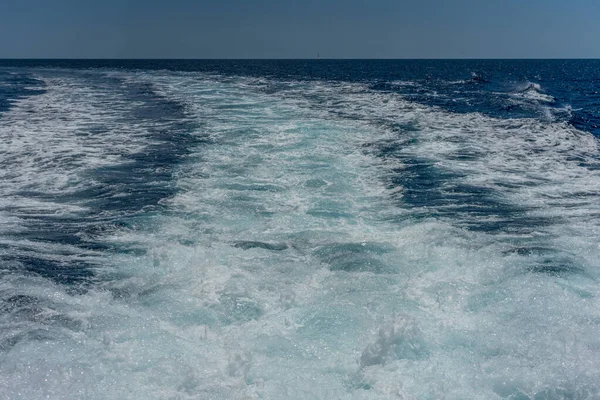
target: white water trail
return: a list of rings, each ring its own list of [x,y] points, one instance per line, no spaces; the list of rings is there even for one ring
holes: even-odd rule
[[[61,287],[39,280],[4,280],[6,291],[25,284],[23,291],[43,300],[47,312],[57,312],[65,322],[46,339],[32,333],[4,353],[1,360],[0,397],[15,399],[59,398],[286,399],[527,399],[598,398],[600,342],[596,334],[600,320],[596,202],[592,201],[599,173],[583,165],[598,158],[596,139],[562,124],[545,124],[531,120],[502,121],[475,114],[458,115],[367,92],[363,87],[318,83],[298,83],[283,95],[265,94],[253,80],[208,78],[204,75],[156,72],[132,74],[131,79],[151,82],[161,94],[187,104],[188,110],[202,124],[197,134],[212,138],[193,150],[177,173],[178,194],[169,200],[170,213],[154,217],[155,230],[127,230],[104,237],[107,242],[126,243],[148,250],[146,255],[114,254],[106,263],[117,267],[98,274],[102,282],[86,294],[68,296]],[[459,184],[485,188],[507,204],[524,207],[522,218],[547,217],[555,222],[525,233],[466,229],[480,218],[466,214],[436,213],[424,218],[421,210],[402,200],[407,187],[388,184],[388,177],[403,173],[408,159],[430,164],[453,177],[443,189],[458,190]],[[560,262],[567,249],[575,254],[572,270],[559,274],[533,272],[531,263]],[[556,250],[558,255],[517,252],[529,240]],[[390,122],[406,127],[402,134],[388,128]],[[392,149],[384,158],[377,155],[387,143]]]

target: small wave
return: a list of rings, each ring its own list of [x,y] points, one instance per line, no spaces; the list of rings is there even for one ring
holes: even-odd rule
[[[449,85],[459,85],[472,84],[476,84],[489,83],[490,81],[486,79],[474,72],[471,72],[471,78],[466,79],[462,79],[447,81],[446,83]]]
[[[475,82],[484,83],[488,83],[489,81],[476,73],[477,72],[471,72],[471,81]]]
[[[456,80],[452,81],[448,81],[447,84],[452,85],[461,85],[465,84],[469,82],[469,80]]]
[[[471,77],[470,82],[483,83],[489,83],[490,81],[484,78],[480,75],[474,72],[471,72]]]
[[[548,103],[554,103],[556,99],[553,96],[543,93],[543,91],[540,84],[536,83],[528,82],[526,84],[521,86],[514,92],[512,94],[513,97],[522,98],[527,100]]]

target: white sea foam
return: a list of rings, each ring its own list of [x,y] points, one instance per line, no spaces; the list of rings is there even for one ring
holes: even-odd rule
[[[277,82],[287,88],[274,94],[262,90],[270,82],[182,73],[131,73],[127,79],[152,83],[160,94],[184,103],[201,125],[195,134],[212,140],[195,147],[177,172],[178,195],[166,201],[172,212],[155,218],[153,229],[113,231],[102,239],[108,242],[135,244],[148,252],[143,256],[112,254],[98,273],[99,283],[85,294],[74,295],[37,277],[12,277],[2,282],[2,291],[38,299],[20,307],[36,317],[1,322],[26,335],[1,355],[0,398],[137,398],[406,399],[597,398],[600,369],[598,261],[600,257],[597,194],[597,140],[566,125],[526,119],[502,121],[477,114],[455,114],[408,102],[394,95],[368,92],[363,86],[320,82]],[[460,194],[462,186],[484,190],[489,201],[519,210],[503,218],[546,222],[526,229],[470,230],[485,217],[457,209],[463,204],[444,203],[445,214],[432,205],[419,207],[406,200],[410,185],[388,184],[416,162],[437,168],[439,190]],[[70,119],[88,112],[70,107]],[[503,219],[502,213],[489,212],[487,219]],[[70,190],[65,182],[55,190]],[[535,270],[546,265],[548,273]]]
[[[43,80],[47,86],[46,94],[18,99],[10,110],[3,114],[0,123],[0,135],[2,142],[0,180],[0,220],[2,231],[0,240],[4,245],[0,253],[11,258],[35,257],[56,262],[68,260],[75,261],[85,256],[93,258],[96,253],[68,245],[28,242],[26,231],[33,218],[45,218],[58,220],[62,218],[76,218],[85,214],[89,208],[82,202],[64,201],[65,197],[93,186],[93,177],[88,172],[100,166],[114,165],[125,162],[122,155],[134,153],[144,146],[141,142],[136,143],[136,137],[131,127],[118,123],[119,110],[125,109],[125,103],[111,90],[91,90],[81,77],[68,80],[49,73]],[[102,127],[102,134],[95,135],[89,132],[95,127]],[[106,104],[116,107],[112,111]]]
[[[547,103],[551,103],[555,101],[554,97],[544,93],[543,92],[540,84],[536,83],[527,82],[524,86],[520,88],[511,95],[516,98],[521,98],[529,100]]]

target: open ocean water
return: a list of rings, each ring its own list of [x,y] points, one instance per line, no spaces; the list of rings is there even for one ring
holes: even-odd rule
[[[466,61],[144,61],[0,60],[0,399],[510,399],[517,400],[600,399],[600,60]]]

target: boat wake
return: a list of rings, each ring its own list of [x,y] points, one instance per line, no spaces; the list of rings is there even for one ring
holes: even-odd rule
[[[0,134],[7,145],[2,163],[19,163],[2,171],[0,213],[2,254],[0,360],[0,398],[65,398],[362,399],[415,398],[525,399],[594,398],[599,396],[600,359],[598,285],[600,156],[597,139],[564,123],[529,118],[499,119],[476,113],[457,114],[407,100],[400,95],[371,90],[366,85],[327,81],[272,80],[184,72],[91,70],[84,72],[44,70],[34,72],[46,85],[43,93],[17,100],[0,118]],[[536,86],[520,96],[547,96]]]

